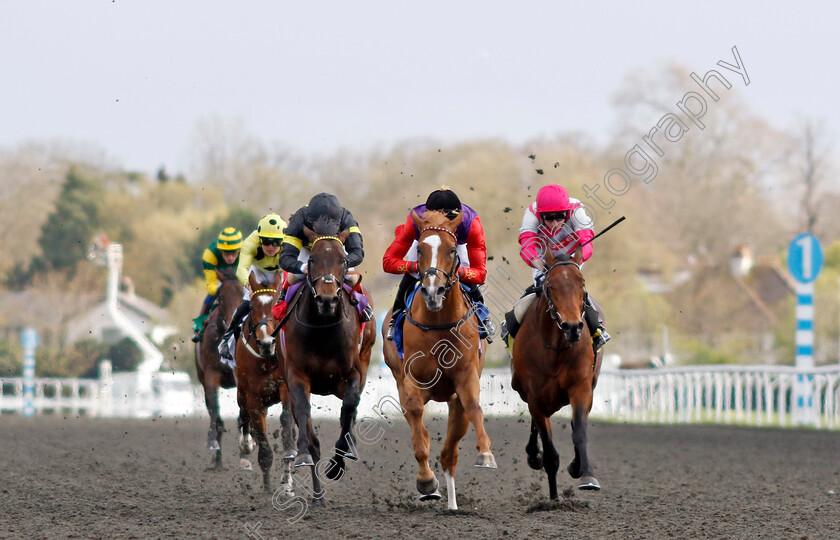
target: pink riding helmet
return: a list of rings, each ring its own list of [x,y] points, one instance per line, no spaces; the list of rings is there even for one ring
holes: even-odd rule
[[[571,209],[569,197],[566,189],[559,185],[546,185],[539,190],[536,200],[537,205],[536,210],[538,214],[561,211],[567,211]]]

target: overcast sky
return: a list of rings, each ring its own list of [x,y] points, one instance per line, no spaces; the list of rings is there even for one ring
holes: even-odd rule
[[[199,119],[213,116],[243,124],[248,132],[267,144],[280,143],[308,156],[327,154],[341,147],[360,150],[410,137],[432,137],[447,142],[479,137],[501,137],[514,143],[568,131],[584,131],[597,141],[608,141],[617,126],[611,98],[631,72],[656,72],[665,61],[675,61],[702,75],[722,60],[733,63],[732,46],[737,46],[751,82],[748,87],[733,73],[733,88],[754,111],[778,126],[789,125],[797,114],[824,119],[830,134],[840,133],[838,67],[840,9],[832,2],[571,2],[427,1],[422,2],[146,0],[24,1],[0,0],[0,148],[12,149],[25,141],[70,140],[100,145],[122,167],[152,173],[164,164],[169,172],[187,171],[190,137]]]

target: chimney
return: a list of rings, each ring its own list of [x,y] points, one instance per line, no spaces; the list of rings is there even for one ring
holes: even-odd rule
[[[734,277],[743,278],[747,276],[752,268],[753,264],[753,257],[748,247],[744,245],[737,245],[731,256],[730,263],[730,269],[731,273]]]

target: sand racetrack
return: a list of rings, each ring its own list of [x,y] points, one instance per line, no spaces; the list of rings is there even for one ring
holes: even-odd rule
[[[327,509],[309,508],[302,519],[289,525],[296,509],[278,510],[261,487],[260,474],[240,471],[234,433],[228,432],[223,441],[226,470],[208,473],[210,454],[203,449],[208,422],[204,419],[148,421],[0,416],[0,537],[5,538],[294,538],[400,538],[404,537],[531,538],[840,538],[840,433],[802,430],[754,429],[706,426],[688,427],[637,426],[595,423],[590,426],[590,452],[602,491],[581,493],[564,470],[573,453],[568,424],[555,419],[554,441],[561,455],[560,504],[548,505],[544,473],[528,469],[523,452],[529,425],[524,419],[489,419],[487,425],[499,467],[498,471],[473,469],[475,436],[471,429],[461,446],[461,459],[456,474],[459,512],[447,513],[445,501],[420,503],[414,490],[416,470],[408,427],[400,417],[376,445],[360,446],[363,462],[351,463],[346,475],[326,492]],[[315,421],[325,450],[332,448],[339,431],[335,422]],[[433,457],[439,454],[445,421],[428,421]],[[278,481],[280,458],[276,458],[273,479]],[[439,464],[434,467],[443,484]]]

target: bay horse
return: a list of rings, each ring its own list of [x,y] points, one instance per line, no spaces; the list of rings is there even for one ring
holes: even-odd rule
[[[232,388],[236,386],[233,370],[226,364],[222,363],[217,347],[220,338],[231,319],[243,296],[244,288],[235,276],[234,269],[226,269],[222,271],[216,271],[220,284],[217,293],[217,306],[210,314],[207,319],[201,342],[196,344],[195,357],[196,373],[204,391],[205,402],[210,418],[210,425],[206,446],[207,450],[214,451],[215,455],[212,465],[217,469],[222,469],[221,437],[225,430],[223,422],[219,415],[218,388]]]
[[[479,403],[479,378],[483,368],[486,343],[480,344],[478,318],[461,289],[457,275],[459,263],[456,251],[457,239],[455,232],[462,219],[462,214],[450,221],[443,212],[426,211],[422,219],[412,211],[412,219],[420,234],[418,241],[418,270],[421,276],[420,288],[406,311],[406,323],[403,330],[404,359],[400,359],[394,342],[385,340],[383,349],[385,360],[397,382],[401,404],[412,433],[412,441],[419,468],[416,485],[421,500],[440,500],[439,482],[428,463],[430,444],[428,432],[422,419],[425,404],[430,400],[448,403],[449,411],[447,433],[440,456],[447,487],[448,509],[457,510],[454,475],[458,457],[458,445],[472,422],[476,434],[478,457],[474,466],[484,468],[497,468],[491,449],[491,441],[485,430],[483,412]]]
[[[350,230],[339,231],[340,222],[323,216],[314,222],[312,229],[305,228],[304,232],[311,246],[304,283],[287,317],[282,344],[286,365],[286,377],[291,395],[295,420],[299,430],[295,467],[311,466],[313,506],[325,506],[319,475],[324,473],[329,480],[338,481],[346,470],[346,459],[357,461],[356,439],[352,430],[375,339],[375,320],[371,319],[362,330],[354,301],[343,285],[348,271],[344,243]],[[312,428],[310,394],[335,396],[342,400],[339,437],[335,445],[333,458],[321,463],[320,443]]]
[[[604,352],[594,353],[588,328],[583,319],[585,283],[580,267],[581,256],[579,249],[571,259],[567,256],[553,257],[550,251],[546,253],[547,271],[542,293],[529,307],[513,344],[512,355],[512,387],[528,405],[532,421],[529,441],[526,446],[528,465],[535,470],[544,469],[548,479],[550,500],[557,500],[556,474],[559,468],[559,456],[553,444],[550,416],[566,405],[572,405],[572,437],[575,455],[567,470],[573,478],[580,479],[579,490],[600,490],[600,485],[594,475],[587,448],[587,422]],[[595,306],[603,317],[600,306]],[[543,448],[541,453],[538,436]]]
[[[282,354],[275,344],[274,332],[277,321],[273,318],[271,311],[282,276],[282,272],[276,272],[273,284],[260,282],[253,272],[248,276],[251,293],[250,310],[236,346],[236,374],[237,399],[240,410],[239,422],[240,440],[240,467],[251,471],[251,463],[246,457],[255,447],[254,438],[258,447],[258,460],[263,476],[263,488],[270,491],[270,470],[273,463],[273,452],[267,436],[266,412],[269,406],[283,402],[283,411],[281,417],[284,468],[281,483],[285,493],[292,494],[292,460],[295,456],[294,445],[293,422],[288,390],[285,379],[285,368]]]

